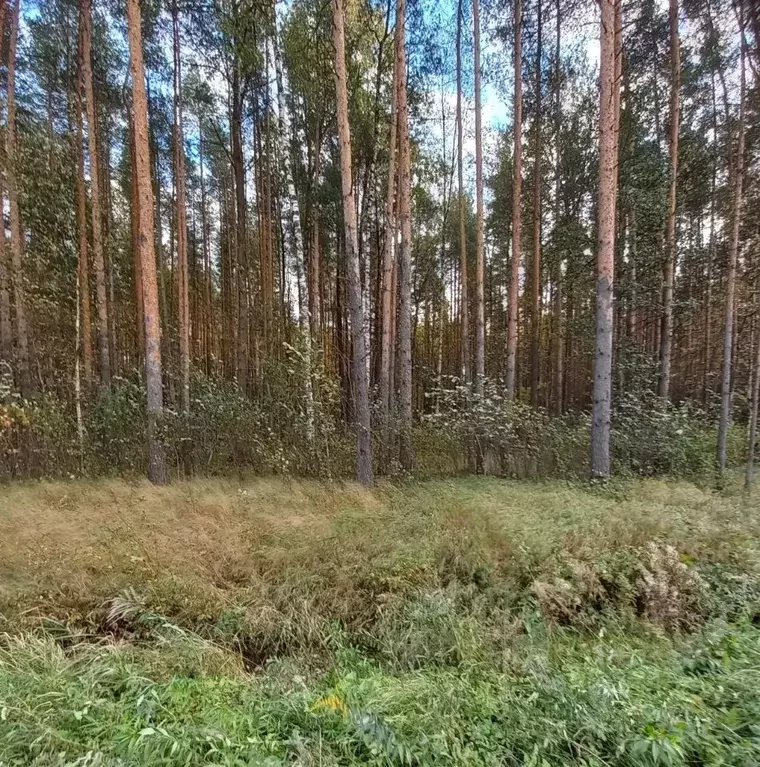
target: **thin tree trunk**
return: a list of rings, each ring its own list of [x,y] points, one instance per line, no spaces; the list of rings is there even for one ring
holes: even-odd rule
[[[144,314],[141,259],[140,252],[140,204],[137,181],[137,170],[134,125],[134,107],[130,105],[129,115],[131,188],[130,213],[132,257],[133,261],[133,273],[135,305],[136,349],[136,365],[144,376],[144,358],[145,340],[144,331],[145,327]]]
[[[81,14],[83,54],[82,63],[86,104],[87,126],[90,167],[92,238],[92,252],[96,287],[97,335],[101,380],[104,386],[109,386],[111,375],[108,318],[108,303],[102,231],[102,204],[100,188],[101,179],[100,170],[100,159],[98,151],[96,110],[92,66],[92,15],[91,0],[82,0]]]
[[[480,64],[480,33],[479,0],[473,0],[474,61],[475,111],[476,188],[476,295],[475,300],[476,321],[475,338],[476,342],[475,357],[475,392],[482,395],[485,373],[485,327],[484,304],[484,266],[485,262],[484,245],[483,165],[482,134],[481,77]]]
[[[462,109],[462,35],[463,15],[462,0],[458,0],[457,10],[456,57],[457,79],[457,100],[456,111],[457,133],[458,200],[460,260],[460,321],[461,355],[460,374],[465,385],[469,385],[472,379],[471,368],[469,315],[467,246],[465,208],[465,197],[463,177],[463,132]]]
[[[117,341],[118,320],[115,287],[112,242],[113,220],[113,207],[110,183],[111,156],[109,122],[107,115],[105,121],[101,120],[101,133],[105,138],[100,141],[103,153],[101,165],[102,187],[104,191],[103,208],[103,237],[108,303],[108,323],[111,376],[119,375],[120,363]]]
[[[180,401],[183,412],[189,413],[190,405],[190,324],[189,301],[189,279],[187,237],[185,179],[183,115],[179,22],[177,0],[173,0],[172,7],[173,48],[174,60],[174,133],[176,200],[177,251],[178,265],[178,311],[180,374]]]
[[[401,467],[410,472],[416,465],[412,437],[412,357],[413,347],[412,324],[411,287],[412,280],[411,266],[412,229],[411,212],[411,162],[408,123],[406,51],[405,40],[406,0],[397,0],[396,39],[396,66],[398,70],[397,84],[399,168],[398,176],[399,192],[398,208],[401,239],[399,258],[398,351],[399,395],[399,456]]]
[[[285,238],[292,262],[295,268],[298,294],[299,328],[303,348],[304,378],[303,382],[306,420],[306,435],[310,448],[313,443],[315,434],[314,415],[314,392],[312,376],[312,341],[305,267],[305,258],[299,202],[296,194],[293,173],[297,160],[297,140],[295,134],[291,135],[291,127],[285,101],[285,93],[283,81],[283,70],[275,17],[275,28],[273,40],[279,116],[278,150],[285,189]],[[273,14],[277,17],[273,3]]]
[[[6,177],[8,189],[11,238],[11,282],[13,290],[16,352],[15,357],[18,386],[23,396],[28,396],[31,391],[31,382],[29,362],[29,337],[26,316],[26,303],[23,274],[23,247],[16,170],[16,125],[15,86],[16,56],[21,0],[16,0],[11,17],[10,37],[7,82],[8,95],[6,135]]]
[[[332,0],[332,31],[335,50],[335,75],[343,212],[345,235],[346,265],[348,281],[352,344],[351,365],[357,438],[357,479],[364,484],[372,484],[373,478],[371,432],[368,383],[366,360],[367,353],[362,302],[362,295],[356,223],[356,212],[352,176],[351,142],[348,118],[348,103],[343,6],[341,0]]]
[[[385,234],[382,263],[382,300],[381,355],[379,389],[381,420],[385,445],[385,450],[389,450],[390,432],[390,413],[392,409],[393,381],[391,377],[392,361],[394,350],[392,345],[393,329],[396,319],[396,306],[392,303],[396,233],[396,224],[394,212],[394,194],[396,187],[396,164],[398,109],[398,81],[399,75],[398,56],[394,54],[393,79],[389,144],[388,179],[385,206]]]
[[[538,395],[540,379],[540,337],[541,305],[541,245],[542,223],[541,186],[542,118],[541,90],[542,86],[541,70],[542,62],[542,0],[537,1],[537,23],[536,32],[537,36],[536,67],[536,113],[534,126],[535,136],[533,237],[531,322],[531,404],[534,408],[538,407]]]
[[[704,313],[705,317],[703,367],[703,404],[706,409],[708,407],[711,393],[710,388],[712,374],[712,358],[711,354],[712,340],[712,272],[716,250],[716,215],[717,201],[716,197],[717,175],[717,162],[718,122],[714,72],[711,79],[713,142],[711,183],[710,202],[710,220],[709,251],[706,258],[705,279],[705,304]]]
[[[554,412],[559,415],[563,412],[564,327],[562,314],[563,290],[562,253],[557,241],[555,288],[555,348],[553,392]],[[555,123],[554,127],[556,163],[554,198],[554,217],[555,237],[559,236],[561,215],[561,160],[560,147],[562,118],[561,99],[561,13],[560,0],[556,0],[556,35],[555,88]]]
[[[198,119],[199,125],[198,137],[199,141],[199,172],[201,227],[201,233],[204,269],[203,280],[203,303],[204,307],[203,330],[204,335],[202,352],[206,374],[210,375],[212,371],[212,361],[214,357],[213,331],[214,321],[211,261],[208,232],[206,191],[204,169],[204,148],[202,119],[200,114]]]
[[[669,156],[670,161],[668,205],[666,229],[666,255],[662,327],[660,351],[660,361],[659,396],[665,401],[669,400],[670,389],[673,325],[673,301],[677,254],[676,231],[677,182],[678,168],[678,148],[680,113],[680,48],[678,0],[669,0],[670,51],[671,55],[671,82]]]
[[[310,233],[309,276],[309,299],[312,339],[321,347],[323,340],[322,325],[321,294],[322,282],[320,262],[319,212],[313,191],[318,182],[321,165],[320,161],[321,153],[321,131],[317,128],[315,138],[313,172],[309,193]]]
[[[760,397],[760,323],[759,323],[756,345],[754,365],[751,374],[752,382],[750,388],[751,393],[749,426],[748,431],[748,440],[747,459],[744,484],[745,491],[750,491],[752,486],[754,469],[754,457],[757,434],[758,404]],[[760,294],[760,285],[756,284],[755,289],[756,295]]]
[[[726,289],[726,302],[723,347],[723,363],[721,387],[721,398],[717,452],[718,480],[721,481],[727,464],[727,441],[731,410],[732,355],[734,340],[735,303],[737,263],[738,259],[744,167],[745,129],[745,45],[742,39],[740,59],[740,98],[737,145],[733,166],[733,203]]]
[[[92,331],[91,322],[88,252],[87,220],[82,111],[82,72],[81,68],[82,48],[82,35],[80,29],[79,52],[79,63],[77,69],[74,106],[76,126],[75,136],[77,164],[76,189],[76,211],[78,235],[78,251],[77,288],[80,305],[77,316],[81,334],[81,344],[78,340],[81,355],[84,381],[86,389],[92,384],[93,364]]]
[[[591,447],[591,472],[594,477],[606,478],[610,476],[611,468],[610,444],[612,379],[611,374],[613,343],[613,295],[616,205],[617,153],[616,108],[619,104],[616,93],[619,87],[616,77],[617,63],[616,20],[618,0],[601,0],[599,177],[597,274],[596,293],[596,346],[594,365]]]
[[[508,302],[507,357],[506,364],[506,397],[508,401],[514,400],[517,356],[518,330],[518,309],[521,238],[522,128],[522,0],[514,0],[514,113],[513,130],[514,134],[512,204],[512,232],[511,263]]]
[[[0,153],[0,220],[2,220],[2,231],[0,231],[0,360],[10,365],[13,357],[13,334],[11,321],[10,296],[11,285],[9,264],[7,258],[7,254],[4,218],[4,192],[2,159],[4,159]],[[3,0],[0,3],[0,40],[4,40],[4,36],[6,9],[7,3]],[[2,94],[0,90],[0,113],[2,110]]]
[[[242,139],[242,97],[236,61],[233,79],[233,100],[231,134],[232,140],[232,161],[234,178],[236,213],[236,223],[235,234],[237,257],[237,315],[236,380],[241,390],[246,391],[248,378],[248,340],[249,304],[248,281],[247,236],[245,186],[245,172]]]
[[[137,193],[139,204],[139,222],[138,239],[144,312],[145,365],[148,423],[148,450],[149,454],[148,477],[153,483],[163,483],[167,480],[165,458],[158,432],[163,413],[161,350],[161,332],[159,314],[154,235],[153,205],[151,188],[147,104],[143,58],[139,0],[127,0],[128,31],[133,98],[133,123]]]

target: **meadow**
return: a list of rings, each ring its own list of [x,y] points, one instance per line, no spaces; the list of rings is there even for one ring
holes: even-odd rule
[[[19,482],[0,489],[0,765],[527,765],[755,765],[760,757],[760,503],[729,487],[719,494],[679,480],[634,480],[603,486],[474,478],[380,485],[370,490],[350,483],[264,479],[197,479],[162,487],[122,480]]]

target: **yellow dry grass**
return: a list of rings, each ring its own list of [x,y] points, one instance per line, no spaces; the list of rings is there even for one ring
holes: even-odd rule
[[[759,559],[760,519],[757,500],[720,496],[687,483],[662,480],[638,481],[610,493],[557,482],[532,483],[472,478],[380,486],[370,491],[354,484],[260,479],[198,479],[161,487],[121,480],[26,483],[0,487],[0,614],[81,615],[131,587],[151,598],[158,612],[213,622],[228,607],[244,607],[252,621],[268,621],[276,611],[285,621],[300,621],[308,612],[340,618],[343,613],[362,616],[377,603],[377,593],[444,585],[449,571],[470,573],[484,567],[516,583],[564,553],[579,561],[593,561],[600,553],[628,547],[641,547],[654,540],[665,541],[696,561],[716,557],[719,561]]]
[[[267,543],[284,539],[291,530],[308,531],[308,536],[320,536],[336,512],[350,508],[368,511],[378,504],[377,496],[353,484],[292,483],[275,479],[241,482],[203,479],[161,487],[119,480],[25,483],[0,488],[0,596],[49,586],[101,591],[102,581],[117,583],[134,571],[152,571],[190,581],[215,582],[226,572],[254,560],[256,551],[266,547]]]

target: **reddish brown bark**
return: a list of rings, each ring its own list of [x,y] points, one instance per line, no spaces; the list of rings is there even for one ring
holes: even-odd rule
[[[616,13],[620,0],[601,0],[600,65],[600,105],[598,235],[596,299],[596,347],[594,361],[591,448],[591,472],[594,477],[606,478],[610,476],[611,468],[610,441],[611,422],[613,327],[613,297],[617,179],[617,135],[618,81],[616,77],[617,55]]]
[[[148,122],[141,31],[141,14],[138,0],[127,0],[128,31],[133,98],[133,130],[135,153],[135,178],[139,212],[138,241],[143,303],[145,350],[145,374],[149,425],[148,446],[149,455],[148,478],[155,483],[162,483],[166,481],[165,459],[158,432],[163,412],[161,349],[161,337],[154,237],[154,219],[150,167]]]

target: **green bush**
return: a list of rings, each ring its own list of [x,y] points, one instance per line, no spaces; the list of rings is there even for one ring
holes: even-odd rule
[[[289,346],[284,360],[267,362],[263,386],[254,399],[243,394],[234,382],[195,373],[191,380],[191,407],[188,415],[168,401],[160,435],[174,476],[244,472],[328,478],[352,476],[355,463],[354,429],[344,423],[337,384],[317,367],[312,379],[314,398],[310,414],[306,409],[302,376],[303,358],[297,348]],[[507,402],[501,384],[487,379],[482,396],[476,396],[466,387],[455,385],[435,391],[436,408],[414,428],[421,476],[461,475],[479,469],[482,473],[520,478],[583,478],[587,477],[591,422],[588,413],[569,413],[558,417],[520,402]],[[83,442],[80,446],[74,407],[52,395],[25,401],[0,379],[0,477],[141,474],[146,464],[146,419],[144,387],[138,377],[117,377],[110,386],[83,401]],[[707,478],[713,477],[716,431],[710,416],[690,403],[664,406],[657,396],[645,391],[637,395],[624,394],[615,403],[612,432],[614,470],[617,475]],[[745,457],[745,428],[733,424],[729,430],[729,464],[738,465]],[[381,435],[375,435],[376,453],[383,454]]]
[[[479,451],[483,470],[487,473],[523,478],[540,477],[585,477],[588,472],[588,458],[590,447],[590,417],[588,413],[571,413],[552,418],[544,409],[535,409],[519,401],[508,402],[501,384],[486,379],[482,395],[476,395],[468,387],[456,386],[436,392],[439,409],[423,419],[428,428],[457,443],[460,454],[470,455],[472,468]],[[666,405],[653,393],[646,389],[636,395],[626,394],[615,400],[612,427],[613,460],[616,473],[638,476],[666,475],[689,478],[703,478],[714,474],[717,431],[708,414],[692,404]],[[745,451],[745,429],[734,424],[729,432],[729,463],[735,465],[743,460]]]

